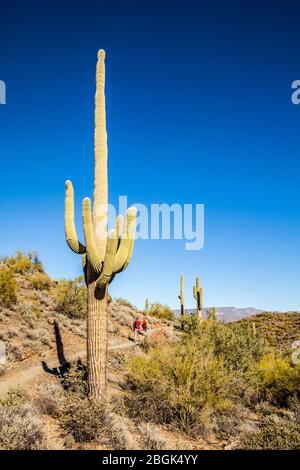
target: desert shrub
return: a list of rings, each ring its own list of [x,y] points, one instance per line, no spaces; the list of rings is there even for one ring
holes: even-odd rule
[[[8,359],[14,361],[24,360],[27,356],[26,349],[26,344],[22,343],[23,344],[10,344],[10,342],[7,346]]]
[[[106,429],[106,420],[105,405],[99,402],[85,398],[73,392],[68,392],[59,416],[60,425],[66,433],[72,435],[76,442],[89,442],[99,438]]]
[[[179,326],[185,333],[182,337],[181,343],[162,347],[150,348],[148,354],[139,355],[132,359],[128,366],[129,372],[127,379],[127,385],[129,393],[126,399],[126,403],[131,416],[149,421],[164,423],[172,423],[193,433],[204,433],[213,421],[216,428],[222,433],[226,426],[226,421],[233,429],[236,421],[229,417],[239,405],[250,403],[257,390],[258,385],[256,367],[259,361],[267,351],[266,344],[247,327],[237,327],[213,321],[195,322],[184,318]]]
[[[122,306],[125,306],[130,308],[134,310],[138,310],[137,309],[131,302],[124,298],[118,297],[120,298],[115,298],[114,301],[118,304]]]
[[[18,336],[18,329],[14,327],[9,327],[6,332],[6,337],[9,338],[14,338]]]
[[[30,287],[36,290],[49,290],[51,286],[51,280],[49,276],[45,273],[41,272],[37,272],[30,275],[28,278],[30,285]]]
[[[228,325],[217,322],[203,322],[200,333],[208,336],[209,340],[213,342],[215,355],[223,357],[225,366],[228,370],[237,372],[245,378],[249,379],[254,366],[257,362],[267,351],[267,346],[263,339],[261,339],[259,335],[254,335],[250,325],[235,325],[237,324]]]
[[[32,272],[45,272],[42,264],[37,253],[31,251],[27,253],[27,254],[21,251],[17,251],[15,255],[11,257],[6,257],[1,260],[15,273],[22,274],[26,274]]]
[[[18,286],[13,273],[10,269],[4,268],[0,268],[0,303],[2,306],[9,307],[16,303],[17,299]]]
[[[160,302],[154,302],[152,303],[151,303],[149,308],[148,311],[148,315],[153,316],[160,319],[167,320],[174,320],[174,314],[172,310],[171,310],[169,306],[161,304]]]
[[[185,333],[190,334],[194,333],[198,330],[199,326],[199,321],[196,315],[184,315],[179,317],[177,322],[175,326],[176,326],[176,328]]]
[[[253,397],[254,390],[257,386],[257,381],[255,375],[255,367],[258,362],[268,350],[266,343],[258,335],[254,335],[251,326],[247,325],[224,324],[224,323],[212,321],[204,321],[200,323],[191,319],[189,323],[183,317],[183,330],[188,331],[182,342],[188,344],[192,337],[196,341],[198,350],[204,351],[212,351],[212,354],[223,362],[224,369],[229,374],[234,374],[236,381],[236,386],[241,398],[249,400]]]
[[[20,406],[0,406],[0,448],[10,450],[34,450],[41,449],[43,445],[44,437],[42,422],[34,409],[27,406],[22,405]]]
[[[36,325],[37,320],[40,318],[42,312],[40,307],[38,305],[34,304],[27,304],[23,303],[18,306],[18,309],[20,313],[22,318],[30,328],[34,328]]]
[[[63,375],[61,379],[63,387],[67,392],[75,394],[82,398],[86,398],[88,394],[87,373],[87,367],[85,363],[80,360],[78,360],[70,366],[70,367]]]
[[[156,429],[148,423],[147,424],[143,423],[143,424],[139,425],[139,431],[141,435],[143,443],[143,448],[147,450],[161,450],[166,449],[166,441],[161,437],[159,435]]]
[[[148,354],[144,354],[134,357],[129,364],[129,372],[126,384],[130,392],[126,399],[129,414],[133,417],[149,421],[164,423],[172,423],[190,432],[195,433],[204,432],[206,409],[211,408],[220,412],[226,411],[232,407],[232,400],[236,389],[234,377],[225,370],[223,360],[214,356],[212,350],[199,350],[196,339],[191,337],[189,342],[185,344],[151,348]]]
[[[300,425],[296,423],[280,418],[274,415],[264,419],[258,432],[245,434],[241,441],[240,447],[244,449],[263,450],[300,450]]]
[[[74,280],[64,280],[60,282],[57,286],[55,295],[56,299],[56,310],[60,313],[64,314],[70,318],[85,318],[86,314],[86,288],[81,280],[76,279]]]
[[[108,432],[108,436],[110,443],[113,447],[114,450],[129,450],[138,449],[137,444],[130,430],[130,424],[128,418],[116,414],[108,410],[105,410],[106,418],[106,423]]]
[[[28,397],[27,393],[23,390],[19,388],[12,388],[2,397],[0,399],[0,405],[9,407],[12,406],[16,406],[24,404],[28,398]]]
[[[64,403],[64,397],[63,390],[60,384],[56,382],[46,382],[39,387],[37,391],[37,396],[35,400],[35,403],[38,409],[44,414],[54,417],[58,417]]]
[[[256,367],[255,371],[257,376],[258,386],[258,392],[260,399],[267,400],[276,405],[284,406],[288,406],[290,399],[296,395],[300,396],[300,368],[292,365],[288,359],[280,356],[273,351],[261,358]]]

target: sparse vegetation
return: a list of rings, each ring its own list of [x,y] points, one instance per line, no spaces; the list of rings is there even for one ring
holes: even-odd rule
[[[32,251],[25,253],[21,251],[17,251],[15,255],[10,257],[2,257],[1,261],[4,265],[8,267],[12,272],[20,274],[25,274],[35,272],[39,272],[43,273],[44,269],[43,265],[37,253]]]
[[[261,337],[265,338],[272,347],[285,351],[290,351],[292,344],[292,342],[300,338],[300,312],[289,312],[284,314],[276,312],[265,312],[254,316],[251,316],[236,323],[245,324],[255,324],[255,330],[259,333]]]
[[[105,405],[70,392],[67,396],[64,402],[64,405],[60,413],[59,419],[62,429],[68,434],[72,435],[76,442],[87,442],[92,441],[100,437],[106,427],[105,422],[106,415],[105,412]]]
[[[131,302],[124,298],[120,297],[116,298],[115,297],[115,301],[118,305],[125,306],[131,309],[136,310],[138,309],[131,303]]]
[[[31,287],[36,290],[49,290],[51,286],[51,280],[47,274],[42,272],[38,272],[31,274],[28,278]]]
[[[149,353],[136,356],[130,361],[128,369],[126,405],[132,418],[157,423],[173,425],[195,435],[204,435],[212,426],[214,432],[222,436],[225,430],[232,428],[232,432],[241,418],[238,411],[246,406],[250,408],[261,400],[271,400],[278,406],[288,406],[289,398],[298,396],[299,384],[299,368],[293,366],[289,360],[271,348],[263,338],[253,334],[251,324],[224,324],[210,320],[200,323],[192,318],[181,317],[178,327],[185,333],[180,343],[150,348]]]
[[[57,382],[47,382],[39,387],[36,399],[35,400],[35,404],[40,411],[44,414],[48,415],[52,417],[57,418],[59,415],[64,403],[64,399],[63,390],[61,384]]]
[[[211,435],[217,446],[224,447],[224,441],[230,448],[271,449],[299,449],[300,401],[300,367],[291,362],[291,342],[297,338],[299,314],[294,313],[282,315],[266,313],[255,317],[255,332],[253,328],[253,318],[230,324],[207,320],[200,323],[195,315],[181,316],[172,323],[173,314],[167,306],[155,301],[149,307],[149,332],[158,327],[157,333],[150,335],[145,343],[127,350],[117,349],[110,354],[109,361],[110,386],[115,393],[111,402],[91,401],[88,397],[86,364],[79,361],[56,379],[51,375],[27,395],[22,390],[14,389],[0,399],[1,421],[0,429],[7,429],[8,421],[12,423],[9,433],[0,442],[0,448],[18,448],[23,449],[47,448],[48,442],[44,434],[45,421],[52,423],[59,432],[58,442],[50,442],[50,446],[67,449],[90,448],[135,449],[168,449],[170,436],[173,448],[197,448],[198,443],[209,448]],[[16,285],[17,295],[13,304],[1,304],[0,315],[1,326],[0,339],[5,342],[8,361],[2,372],[4,379],[8,370],[20,361],[37,361],[37,354],[52,358],[56,352],[55,346],[79,339],[84,348],[86,295],[82,277],[72,281],[52,281],[44,272],[37,270],[26,271],[24,260],[19,256],[22,261],[15,270],[2,261],[0,271],[9,272]],[[127,340],[132,321],[138,314],[130,302],[124,299],[118,299],[109,306],[110,317],[108,325],[111,341]],[[161,331],[164,322],[167,318],[168,326]],[[69,348],[65,358],[69,360]],[[170,341],[165,339],[171,332]]]
[[[44,435],[42,423],[37,413],[32,407],[24,405],[11,406],[3,405],[0,408],[0,449],[7,450],[35,450],[43,448]]]

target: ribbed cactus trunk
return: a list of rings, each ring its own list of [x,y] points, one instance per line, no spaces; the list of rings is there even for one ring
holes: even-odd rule
[[[136,209],[132,207],[128,209],[123,229],[123,216],[118,216],[115,223],[115,229],[107,233],[108,186],[107,179],[107,143],[105,97],[105,51],[99,50],[96,71],[95,118],[94,153],[94,199],[93,209],[89,198],[83,199],[82,210],[85,246],[78,239],[74,219],[74,191],[71,181],[66,181],[65,216],[65,230],[67,243],[74,252],[82,255],[83,267],[88,292],[87,299],[87,347],[88,381],[89,397],[104,399],[106,394],[108,335],[107,327],[108,321],[108,286],[115,276],[127,267],[132,255],[134,242],[136,222]]]
[[[104,398],[106,394],[107,374],[107,362],[108,340],[107,325],[108,321],[107,302],[107,292],[102,299],[97,299],[95,295],[95,290],[97,290],[95,282],[88,284],[87,309],[87,353],[88,375],[88,382],[89,396],[94,397]]]

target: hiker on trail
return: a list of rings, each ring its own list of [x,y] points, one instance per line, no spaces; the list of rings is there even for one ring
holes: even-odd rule
[[[134,339],[136,341],[138,337],[138,335],[141,331],[141,322],[138,317],[136,317],[133,323]]]
[[[148,321],[145,317],[142,322],[142,328],[145,334],[147,333],[148,325]]]

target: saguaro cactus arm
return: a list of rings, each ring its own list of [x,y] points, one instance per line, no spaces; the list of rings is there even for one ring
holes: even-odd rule
[[[96,274],[100,274],[102,267],[102,263],[99,256],[98,256],[96,244],[94,238],[94,231],[91,213],[91,202],[89,198],[84,198],[82,205],[82,213],[84,234],[86,246],[88,257],[93,269]]]
[[[120,244],[118,250],[116,254],[113,268],[113,272],[116,273],[120,272],[126,269],[130,262],[133,250],[135,233],[136,227],[136,208],[132,207],[127,210],[125,222],[123,232],[120,239]]]
[[[106,252],[104,261],[102,271],[99,278],[97,282],[97,286],[101,288],[105,287],[110,282],[113,272],[113,265],[118,243],[118,239],[117,239],[115,230],[111,230],[109,233],[106,249]]]
[[[74,204],[74,191],[73,186],[71,181],[67,180],[66,183],[65,206],[65,232],[66,240],[68,244],[72,251],[73,251],[77,254],[82,254],[86,253],[86,248],[78,239],[74,218],[74,211],[75,213]]]
[[[197,287],[193,286],[193,295],[195,299],[196,301],[197,299],[197,293],[196,288]]]

